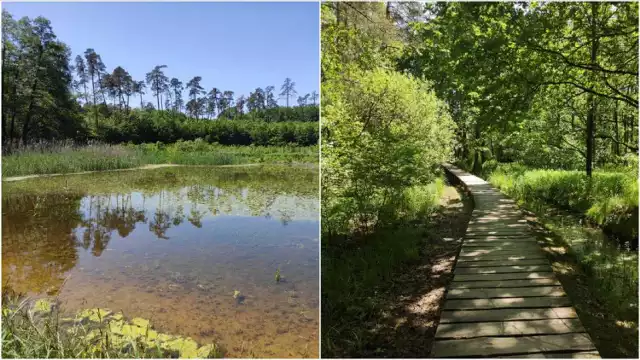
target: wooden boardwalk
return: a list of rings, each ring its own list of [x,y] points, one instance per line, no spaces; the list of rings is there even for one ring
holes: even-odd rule
[[[431,355],[437,358],[452,357],[577,358],[599,358],[599,353],[583,327],[562,286],[557,280],[549,263],[515,203],[483,180],[447,164],[446,168],[468,188],[474,200],[475,206],[454,271],[454,277],[447,294]]]

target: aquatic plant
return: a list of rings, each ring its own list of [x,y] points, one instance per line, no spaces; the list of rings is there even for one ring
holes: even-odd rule
[[[191,338],[161,333],[154,330],[149,320],[137,317],[128,321],[122,313],[117,313],[105,308],[82,309],[72,317],[63,317],[52,300],[44,298],[34,302],[27,298],[15,299],[3,299],[2,308],[3,317],[2,328],[2,358],[165,358],[169,357],[192,358],[202,358],[223,357],[223,351],[215,344],[200,345]]]
[[[275,274],[275,280],[278,284],[280,282],[281,278],[280,270],[279,267],[278,267]]]

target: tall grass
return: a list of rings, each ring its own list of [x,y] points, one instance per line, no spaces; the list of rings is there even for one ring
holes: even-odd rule
[[[636,248],[638,235],[638,180],[636,174],[629,172],[595,172],[590,179],[581,171],[529,169],[519,164],[497,165],[491,172],[485,170],[485,175],[491,183],[510,196],[523,202],[530,203],[540,202],[580,215],[590,222],[603,228],[609,233],[626,243],[627,247]]]
[[[2,157],[2,171],[3,177],[37,174],[66,173],[89,171],[111,170],[131,168],[149,164],[215,165],[222,165],[256,163],[284,163],[301,162],[318,163],[318,147],[276,146],[228,146],[213,144],[198,139],[194,141],[181,141],[168,145],[159,143],[134,145],[113,145],[97,143],[90,143],[85,146],[77,146],[70,142],[37,143],[14,151]]]

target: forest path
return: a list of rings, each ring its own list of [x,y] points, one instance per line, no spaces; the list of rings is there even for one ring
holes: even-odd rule
[[[567,295],[555,276],[546,257],[515,203],[483,180],[446,163],[445,168],[460,180],[472,195],[475,205],[454,270],[454,277],[449,287],[430,357],[508,357],[531,358],[600,358],[599,353],[581,323]]]

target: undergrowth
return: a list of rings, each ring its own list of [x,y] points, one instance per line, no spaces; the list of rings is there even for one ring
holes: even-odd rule
[[[322,251],[322,298],[327,300],[322,302],[322,316],[327,326],[322,326],[322,340],[323,354],[335,354],[338,348],[358,348],[364,322],[379,310],[377,287],[393,279],[393,273],[400,265],[418,260],[425,240],[424,221],[439,208],[439,200],[446,185],[440,178],[428,185],[414,186],[406,189],[402,197],[394,203],[397,219],[393,222],[385,222],[384,226],[374,228],[370,233],[364,234],[351,233],[338,236],[332,235],[334,239],[324,239],[329,235],[323,234]]]

